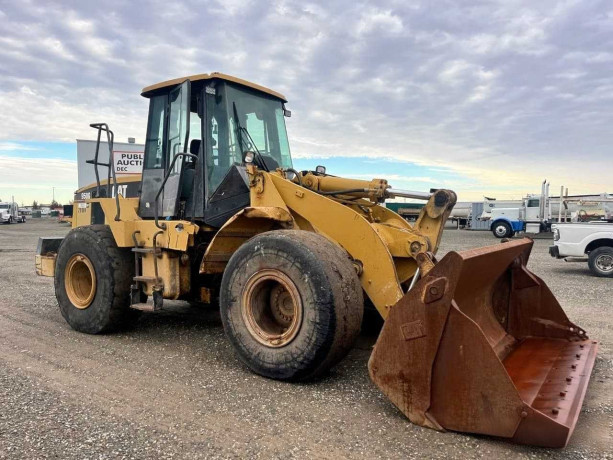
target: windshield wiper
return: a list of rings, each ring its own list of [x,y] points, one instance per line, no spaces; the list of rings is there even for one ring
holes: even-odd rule
[[[237,135],[239,144],[240,151],[242,156],[245,152],[243,145],[243,135],[245,135],[249,144],[250,148],[254,150],[256,154],[256,158],[260,158],[258,162],[268,173],[270,170],[266,164],[263,157],[249,133],[245,127],[242,127],[239,121],[237,107],[235,102],[233,102],[233,109],[236,127],[238,131]]]

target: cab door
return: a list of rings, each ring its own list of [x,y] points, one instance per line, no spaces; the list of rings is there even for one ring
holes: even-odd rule
[[[537,198],[527,199],[526,206],[526,216],[525,220],[528,222],[538,222],[541,220],[540,211],[540,200]]]
[[[179,154],[187,152],[189,135],[190,115],[190,82],[187,80],[171,89],[167,94],[152,97],[150,103],[149,117],[145,150],[145,160],[143,169],[141,195],[139,207],[139,213],[141,217],[155,217],[155,205],[160,218],[177,216],[183,166],[185,158]],[[161,192],[160,192],[165,176],[168,176]]]

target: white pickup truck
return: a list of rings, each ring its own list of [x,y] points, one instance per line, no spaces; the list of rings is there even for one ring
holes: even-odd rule
[[[589,268],[594,275],[604,277],[613,277],[613,223],[596,222],[581,224],[577,223],[559,224],[552,225],[554,245],[549,247],[549,252],[552,257],[569,261],[587,261]]]

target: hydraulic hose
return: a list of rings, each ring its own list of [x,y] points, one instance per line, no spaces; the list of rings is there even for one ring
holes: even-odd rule
[[[298,173],[298,171],[292,168],[286,168],[285,171],[288,172],[293,172],[296,177],[300,186],[303,186],[302,182],[302,178],[300,173]]]

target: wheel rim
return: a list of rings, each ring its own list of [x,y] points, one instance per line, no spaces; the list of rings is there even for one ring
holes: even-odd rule
[[[72,256],[67,263],[65,271],[65,288],[69,299],[74,306],[79,309],[85,309],[90,306],[94,298],[96,291],[96,278],[94,269],[90,260],[84,255],[79,253]]]
[[[496,227],[495,231],[498,236],[505,236],[507,232],[507,230],[505,226],[504,226],[501,225]]]
[[[595,264],[599,270],[600,270],[604,272],[613,272],[613,256],[608,254],[603,254],[599,256],[598,256],[595,262]]]
[[[242,301],[241,305],[243,318],[248,329],[253,338],[263,345],[274,348],[282,347],[290,343],[297,335],[301,327],[303,309],[300,295],[293,281],[285,274],[275,269],[266,269],[256,273],[248,280],[243,290]]]

